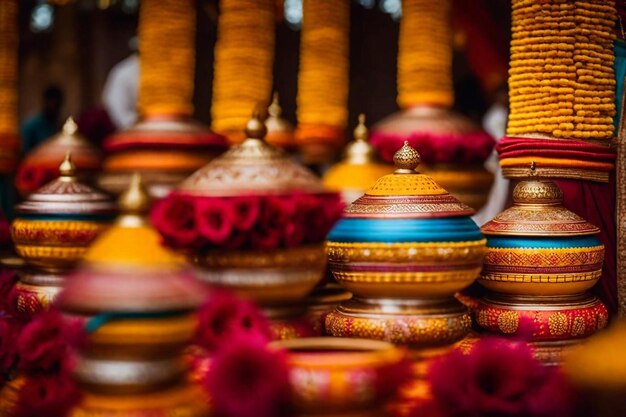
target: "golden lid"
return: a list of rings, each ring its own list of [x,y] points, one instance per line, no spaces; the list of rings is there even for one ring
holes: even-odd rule
[[[389,217],[410,218],[460,216],[472,215],[475,211],[459,201],[440,186],[429,176],[420,173],[416,171],[421,159],[419,153],[405,141],[403,146],[394,155],[395,170],[393,174],[383,176],[360,198],[350,205],[346,210],[346,217]]]
[[[323,192],[324,190],[320,180],[310,171],[297,163],[281,150],[268,144],[264,140],[267,130],[259,113],[257,111],[248,122],[245,130],[247,138],[240,144],[234,146],[223,155],[215,159],[192,175],[180,185],[179,189],[182,193],[204,196],[215,196],[254,195],[271,193],[280,194],[297,191],[308,192]]]
[[[349,164],[360,165],[368,164],[374,162],[378,159],[376,149],[368,142],[369,132],[365,124],[365,114],[360,114],[358,119],[359,121],[353,132],[354,140],[347,145],[344,155],[344,161]]]
[[[599,233],[599,229],[563,206],[563,193],[556,183],[548,179],[532,178],[535,174],[535,164],[533,163],[530,169],[531,178],[517,184],[513,192],[514,205],[510,208],[499,214],[492,220],[484,225],[481,229],[485,235],[536,236],[557,236],[590,235]]]
[[[115,211],[115,205],[108,195],[78,181],[76,177],[76,170],[71,158],[71,153],[67,152],[63,161],[59,167],[60,177],[50,182],[29,195],[27,200],[16,206],[16,213],[21,214],[93,214],[112,215]]]
[[[282,109],[279,103],[279,99],[278,92],[274,92],[272,101],[268,108],[268,113],[269,115],[265,122],[268,132],[267,136],[269,137],[276,133],[285,133],[293,135],[294,130],[294,126],[285,119],[281,117],[282,113]]]
[[[76,156],[79,154],[88,154],[94,158],[100,159],[101,155],[100,150],[95,146],[85,137],[78,132],[78,127],[72,117],[69,117],[64,124],[61,132],[51,137],[42,143],[33,150],[31,154],[37,157],[42,156],[50,153],[71,151]]]

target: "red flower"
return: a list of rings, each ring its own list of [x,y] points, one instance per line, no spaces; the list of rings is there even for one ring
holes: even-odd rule
[[[531,350],[526,343],[512,342],[502,339],[489,338],[479,341],[467,356],[456,350],[431,364],[428,374],[434,400],[443,417],[542,417],[555,416],[564,417],[568,415],[567,403],[560,402],[554,403],[551,397],[558,390],[564,399],[565,383],[557,387],[551,381],[558,377],[550,374],[557,371],[545,367],[533,357]]]
[[[233,227],[238,230],[246,231],[251,229],[259,216],[261,203],[259,198],[250,196],[248,197],[237,197],[231,199],[232,205]]]
[[[16,412],[14,417],[65,417],[74,405],[76,405],[80,399],[80,391],[71,378],[71,377],[65,374],[59,374],[55,375],[40,375],[27,377],[26,382],[20,390],[16,406]]]
[[[63,336],[63,320],[61,314],[53,309],[39,313],[32,321],[25,325],[17,340],[17,347],[20,358],[19,368],[23,371],[33,371],[54,372],[60,370],[63,366],[64,359],[66,359],[69,352],[68,345]]]
[[[383,366],[377,370],[376,387],[376,391],[381,399],[386,402],[398,394],[398,390],[414,378],[413,366],[408,356],[404,356],[401,361]]]
[[[168,245],[176,249],[186,249],[197,245],[199,236],[196,226],[196,219],[193,199],[178,195],[170,195],[156,203],[151,213],[151,219],[154,226],[162,235]]]
[[[16,176],[15,184],[20,193],[27,195],[33,192],[58,176],[58,171],[36,165],[23,164],[19,167]]]
[[[196,201],[196,222],[198,230],[201,236],[207,239],[210,244],[219,245],[225,242],[229,237],[231,233],[231,217],[230,213],[232,209],[231,205],[226,199],[216,198],[209,198],[205,199],[200,199]]]
[[[0,311],[9,311],[9,297],[10,293],[14,286],[17,281],[17,276],[15,272],[5,269],[0,271]]]
[[[6,375],[12,368],[15,364],[17,359],[17,350],[15,341],[19,334],[19,323],[13,319],[6,317],[2,317],[0,320],[0,380],[2,379],[2,375]]]
[[[253,334],[267,341],[270,337],[270,330],[268,322],[259,310],[251,302],[240,299],[228,292],[221,290],[216,290],[198,311],[198,324],[194,342],[210,352],[216,351],[220,346],[230,343],[230,339],[241,333]]]
[[[213,412],[216,417],[276,417],[292,415],[289,410],[290,389],[286,356],[285,352],[268,350],[265,340],[246,334],[241,334],[222,347],[214,357],[210,368],[203,382],[212,400]]]
[[[223,249],[230,250],[235,250],[242,249],[246,247],[249,235],[248,231],[242,231],[233,229],[230,236],[222,246]]]

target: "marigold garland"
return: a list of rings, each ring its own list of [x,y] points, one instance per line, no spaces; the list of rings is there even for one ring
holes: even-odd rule
[[[451,4],[449,0],[403,0],[403,15],[400,26],[398,64],[398,93],[397,102],[402,109],[421,104],[429,104],[449,107],[453,104],[454,98],[452,79],[452,34],[449,18]]]
[[[144,116],[170,114],[189,116],[193,115],[193,99],[195,64],[195,31],[196,23],[195,2],[191,0],[142,0],[140,10],[139,29],[141,69],[138,111]]]
[[[301,38],[297,104],[298,108],[298,128],[296,139],[302,145],[314,142],[329,144],[333,146],[341,145],[347,124],[348,114],[347,104],[349,81],[349,1],[345,0],[335,1],[303,0],[303,20]]]
[[[18,156],[19,141],[18,136],[18,43],[19,39],[18,16],[18,0],[1,0],[0,5],[0,172],[11,172]]]
[[[607,140],[613,136],[613,126],[615,90],[613,42],[616,13],[614,2],[591,0],[548,0],[540,2],[528,0],[513,0],[511,56],[511,63],[509,83],[511,112],[507,132],[508,136],[523,135],[546,135],[558,138]]]
[[[275,35],[274,26],[274,2],[270,0],[220,0],[221,12],[218,23],[218,39],[215,49],[212,114],[212,127],[214,131],[226,135],[231,142],[238,142],[244,139],[242,133],[252,111],[260,102],[267,102],[271,94]]]

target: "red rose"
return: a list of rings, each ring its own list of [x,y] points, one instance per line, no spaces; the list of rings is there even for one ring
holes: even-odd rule
[[[151,220],[156,229],[161,233],[165,240],[166,244],[176,249],[187,249],[198,245],[199,235],[196,226],[196,219],[193,199],[186,197],[172,194],[156,203],[151,213]]]
[[[294,415],[289,410],[290,389],[289,376],[285,351],[268,350],[265,340],[246,334],[241,334],[226,344],[215,354],[209,370],[203,381],[203,385],[208,392],[211,398],[214,415],[218,417],[277,417]]]
[[[80,391],[75,384],[71,377],[65,374],[58,374],[56,375],[40,375],[27,377],[24,385],[19,391],[19,395],[17,400],[15,417],[65,417],[68,413],[80,400]]]
[[[0,271],[0,312],[5,311],[9,312],[9,302],[9,295],[14,286],[17,281],[17,276],[15,272],[5,269]]]
[[[19,333],[19,324],[16,320],[6,317],[2,317],[0,320],[0,379],[2,379],[2,374],[7,374],[15,364],[17,359],[17,350],[15,341]]]
[[[233,229],[230,235],[221,247],[226,250],[235,250],[244,249],[247,245],[249,235],[249,231],[242,231]]]
[[[203,237],[210,243],[214,245],[221,245],[228,239],[231,233],[231,212],[232,208],[230,203],[226,199],[218,198],[208,198],[204,199],[200,199],[196,201],[196,222],[199,233]]]
[[[260,250],[275,250],[280,246],[281,242],[282,232],[280,229],[276,229],[268,228],[264,226],[256,226],[252,231],[250,237],[250,244],[253,249]]]
[[[63,336],[63,320],[61,314],[57,311],[53,309],[39,313],[31,322],[25,325],[17,341],[18,352],[20,356],[20,369],[27,372],[32,371],[54,372],[62,369],[64,360],[69,352],[68,345]]]
[[[253,227],[259,216],[261,202],[259,198],[251,196],[247,197],[236,197],[231,199],[232,207],[233,228],[243,231],[249,230]]]
[[[228,292],[221,290],[216,290],[206,301],[198,311],[198,324],[195,336],[195,343],[210,352],[214,352],[221,346],[230,342],[231,338],[240,333],[250,333],[269,340],[270,334],[269,324],[261,312],[251,302],[240,299]]]

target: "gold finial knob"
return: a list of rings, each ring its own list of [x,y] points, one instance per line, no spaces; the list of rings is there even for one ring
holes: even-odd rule
[[[78,131],[78,127],[76,123],[72,117],[68,117],[68,118],[64,124],[62,130],[64,134],[69,135],[74,135]]]
[[[261,109],[257,106],[253,112],[252,117],[248,121],[245,128],[245,133],[247,138],[263,140],[267,133],[267,129],[264,122],[265,118]]]
[[[71,159],[71,152],[67,151],[63,161],[60,165],[59,168],[60,176],[63,177],[74,177],[76,169]]]
[[[271,103],[269,107],[268,108],[268,112],[270,117],[276,118],[280,117],[282,113],[282,109],[279,103],[279,95],[277,91],[276,90],[273,94],[273,98]]]
[[[353,132],[353,133],[355,140],[360,141],[367,141],[369,133],[369,132],[365,124],[365,114],[361,113],[358,117],[358,123]]]
[[[405,141],[403,146],[394,154],[393,160],[396,168],[395,173],[415,173],[415,170],[418,166],[421,160],[421,158],[419,154],[414,148],[409,145],[408,141]]]
[[[121,214],[139,214],[139,215],[147,213],[150,207],[151,199],[141,180],[141,177],[138,173],[134,173],[132,177],[128,188],[119,198],[118,203]]]

